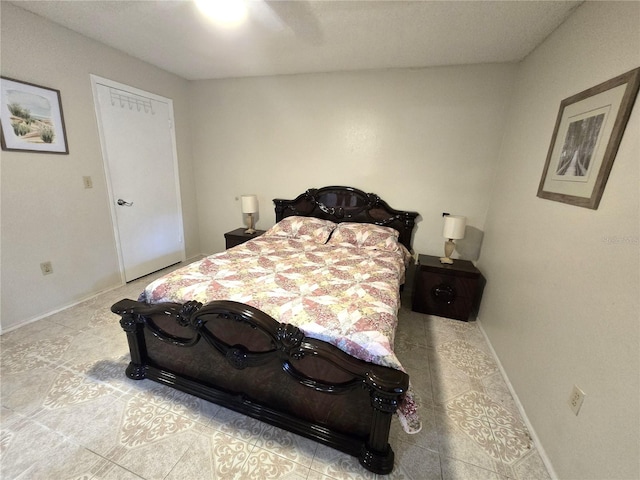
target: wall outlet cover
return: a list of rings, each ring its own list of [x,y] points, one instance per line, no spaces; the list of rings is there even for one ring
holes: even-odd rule
[[[48,275],[53,273],[52,264],[50,261],[48,261],[40,264],[41,270],[43,275]]]
[[[571,394],[569,398],[569,405],[571,409],[574,413],[577,416],[584,401],[586,394],[576,385],[574,385]]]

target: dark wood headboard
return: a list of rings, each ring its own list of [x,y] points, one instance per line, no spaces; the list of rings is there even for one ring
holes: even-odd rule
[[[288,216],[307,216],[325,219],[338,223],[343,222],[371,223],[393,228],[399,232],[399,241],[411,251],[412,237],[417,212],[396,210],[392,208],[376,194],[362,191],[352,187],[336,186],[329,186],[317,189],[313,188],[308,190],[292,200],[274,199],[276,219],[276,223]]]

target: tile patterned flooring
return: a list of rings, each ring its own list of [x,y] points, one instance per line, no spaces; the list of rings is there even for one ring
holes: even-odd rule
[[[268,479],[313,480],[386,478],[395,479],[549,480],[549,476],[512,399],[483,336],[475,322],[466,323],[412,312],[407,291],[404,295],[395,347],[421,403],[422,431],[414,436],[405,434],[394,417],[390,441],[396,453],[395,469],[389,476],[377,476],[363,469],[353,458],[316,443],[147,380],[133,381],[123,376],[129,357],[125,335],[109,307],[120,298],[135,298],[151,278],[147,277],[0,336],[1,413],[0,470],[1,479],[122,479]]]

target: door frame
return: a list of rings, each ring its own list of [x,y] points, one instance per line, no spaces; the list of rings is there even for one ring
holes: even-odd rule
[[[113,190],[107,150],[104,135],[98,93],[97,89],[100,85],[130,92],[137,95],[168,104],[169,108],[169,115],[174,173],[180,231],[180,236],[182,248],[181,255],[181,262],[186,260],[184,231],[178,161],[173,104],[173,100],[121,83],[90,73],[90,79],[94,102],[94,108],[101,149],[103,166],[105,175],[109,208],[121,279],[122,284],[126,284],[125,269],[116,211],[116,202]]]

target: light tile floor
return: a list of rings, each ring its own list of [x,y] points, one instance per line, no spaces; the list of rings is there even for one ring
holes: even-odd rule
[[[395,470],[387,477],[377,476],[361,468],[355,459],[316,443],[147,380],[133,381],[123,376],[129,357],[125,334],[109,308],[117,300],[136,297],[151,278],[147,277],[0,336],[1,361],[0,472],[1,479],[122,479],[265,479],[316,480],[390,478],[395,479],[493,479],[550,479],[477,325],[411,312],[408,291],[404,294],[396,343],[397,353],[410,376],[415,391],[421,402],[422,432],[407,436],[394,418],[390,441],[396,453]]]

